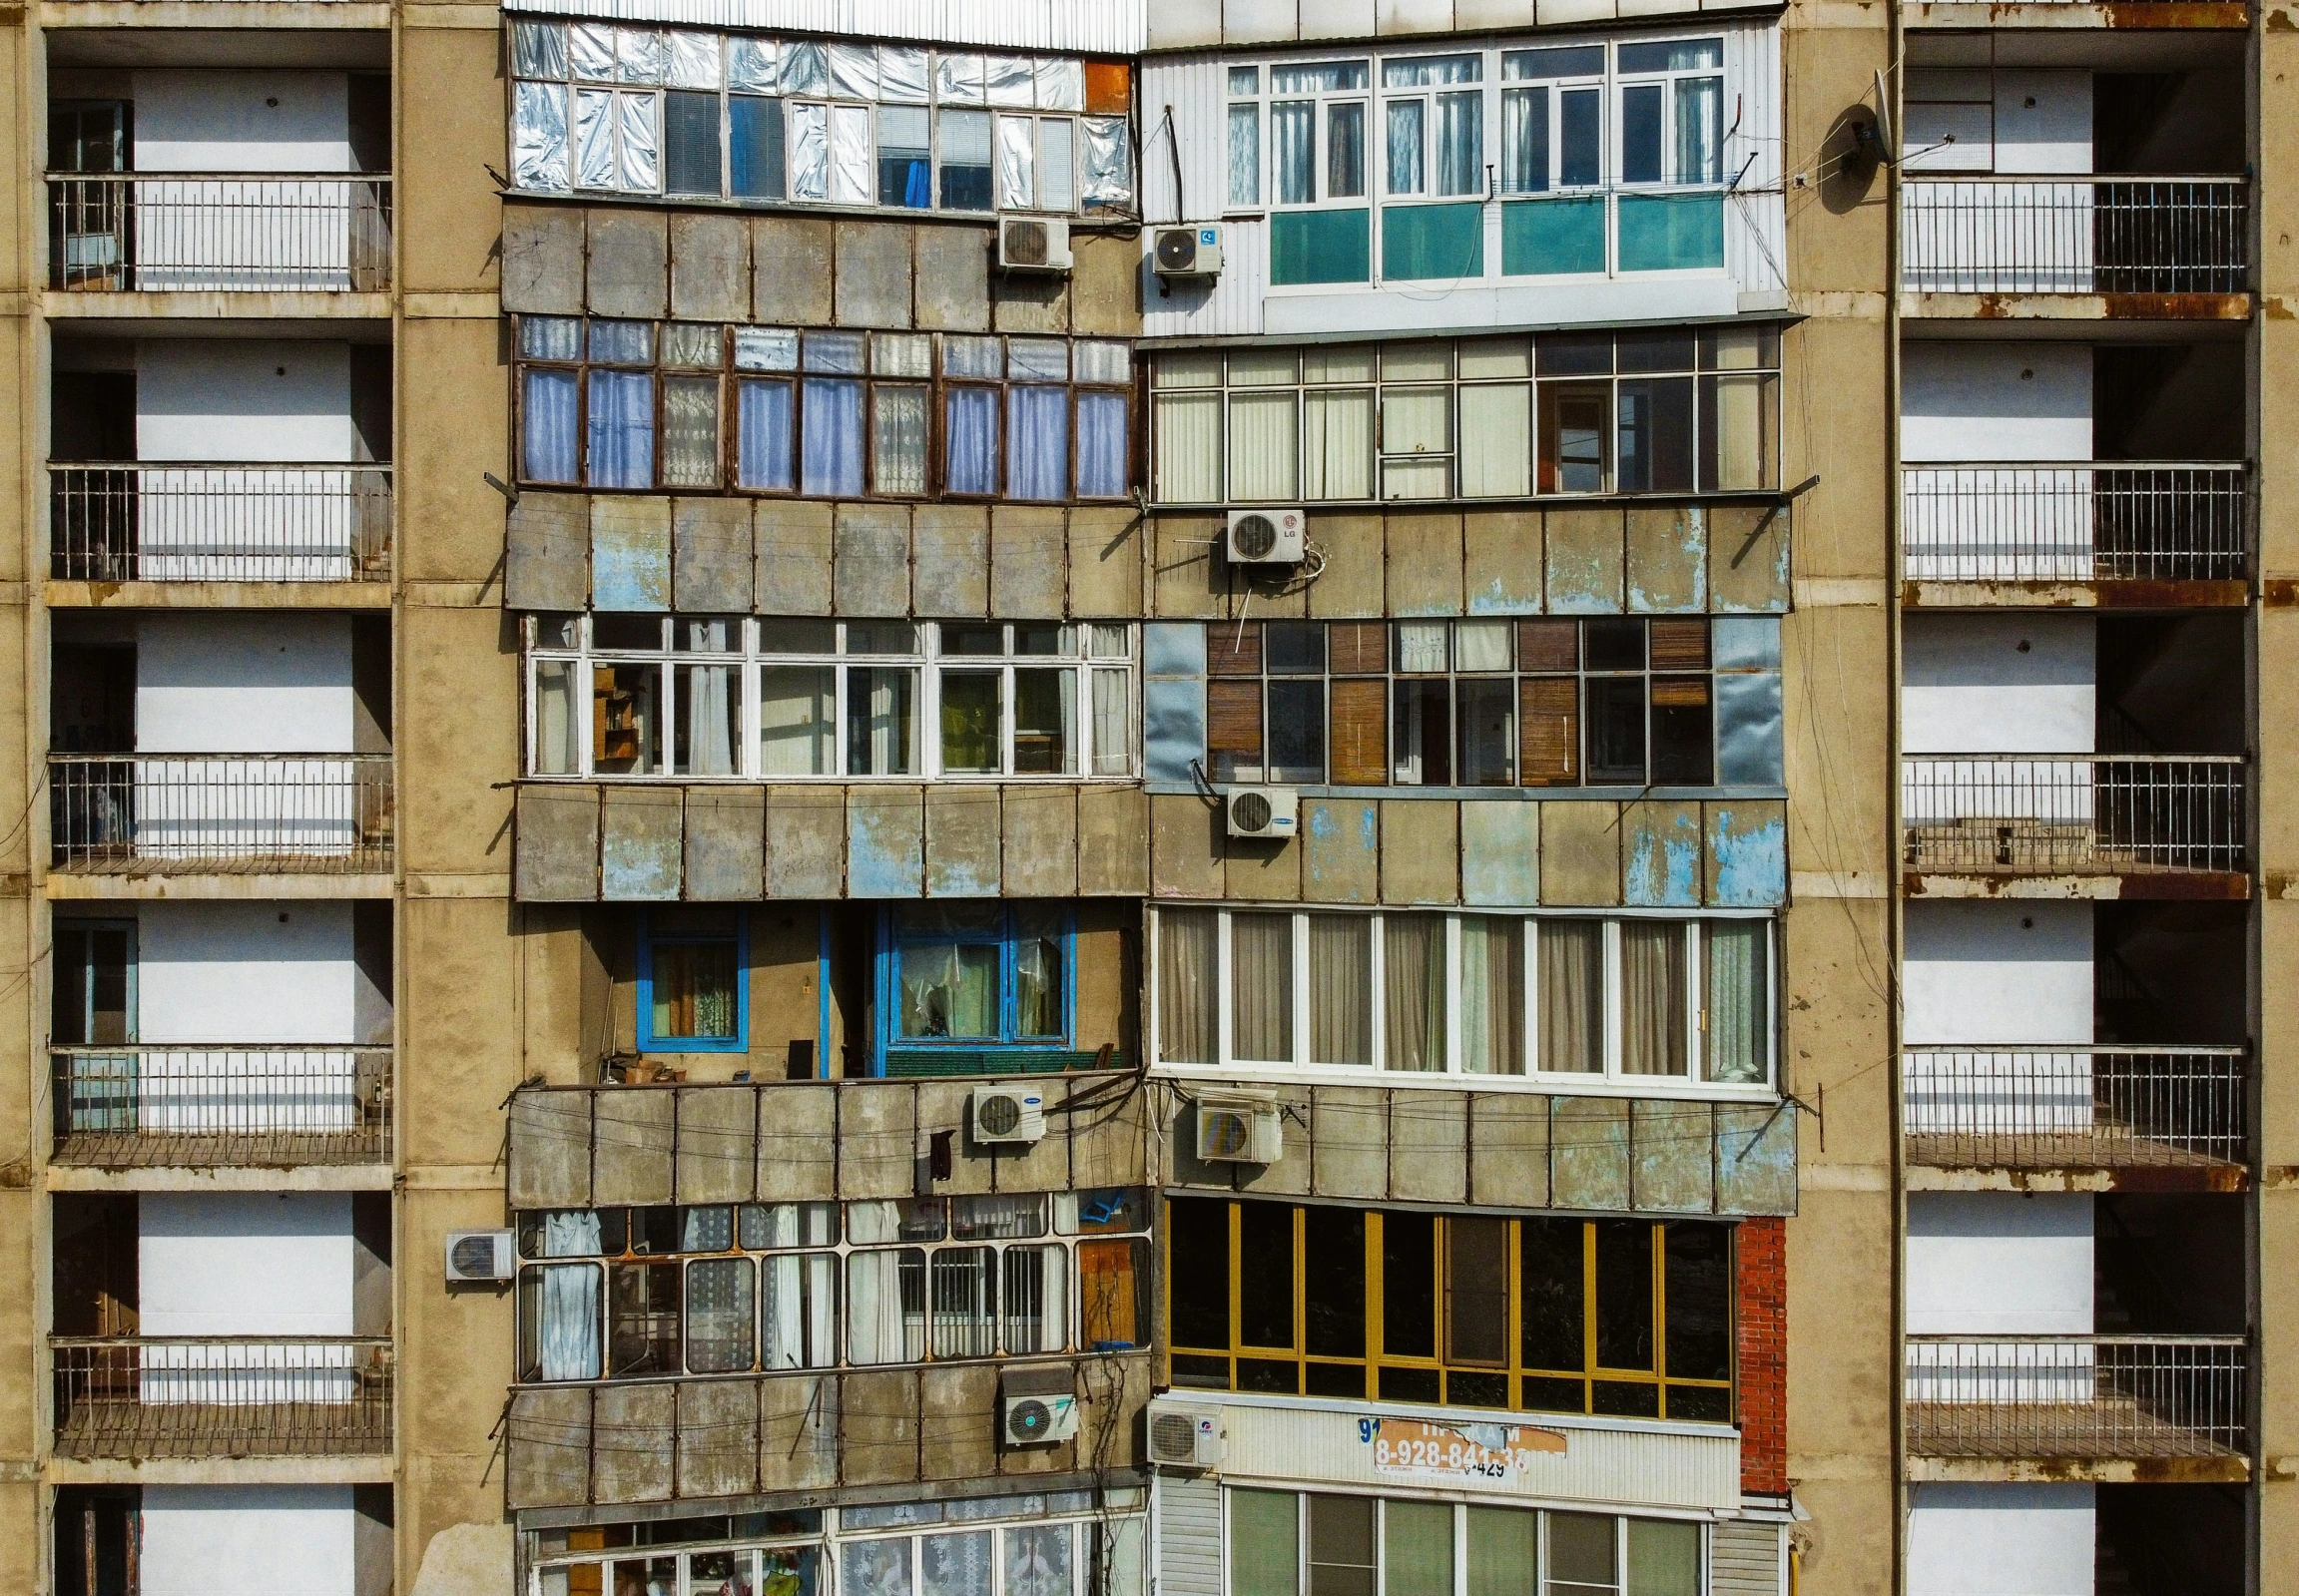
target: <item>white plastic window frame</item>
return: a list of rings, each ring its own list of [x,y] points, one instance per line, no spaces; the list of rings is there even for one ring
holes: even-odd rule
[[[1381,134],[1375,126],[1379,58],[1337,55],[1329,51],[1312,55],[1258,60],[1255,96],[1227,94],[1227,68],[1250,64],[1224,60],[1223,184],[1225,216],[1253,216],[1269,211],[1303,211],[1365,208],[1377,204]],[[1305,202],[1281,199],[1274,159],[1275,107],[1306,102],[1312,106],[1312,197]],[[1259,147],[1259,199],[1250,205],[1231,202],[1227,198],[1227,106],[1251,103],[1257,106],[1256,135]],[[1363,108],[1360,149],[1362,193],[1337,199],[1328,193],[1332,107],[1354,105]],[[1363,67],[1366,75],[1363,87],[1278,91],[1274,86],[1274,72],[1287,67],[1313,67],[1327,65]]]
[[[1376,64],[1375,94],[1379,97],[1379,202],[1385,205],[1481,203],[1493,199],[1497,180],[1497,124],[1493,115],[1493,73],[1498,63],[1497,51],[1487,48],[1434,52],[1426,50],[1383,56]],[[1491,159],[1481,163],[1473,189],[1457,193],[1439,192],[1436,146],[1438,101],[1447,96],[1475,96],[1480,153]],[[1390,107],[1417,102],[1422,106],[1422,129],[1417,188],[1407,191],[1391,189]],[[1461,59],[1475,60],[1477,75],[1474,79],[1389,87],[1385,72],[1392,63]],[[1376,162],[1369,149],[1369,166]],[[1369,146],[1377,142],[1369,135]]]
[[[1495,184],[1499,201],[1599,194],[1605,191],[1609,174],[1617,169],[1609,132],[1614,120],[1610,103],[1613,97],[1606,71],[1563,77],[1504,78],[1497,82],[1495,140]],[[1535,89],[1546,89],[1547,159],[1546,187],[1539,190],[1507,190],[1505,165],[1499,141],[1505,137],[1506,118],[1500,104],[1511,92]],[[1595,183],[1567,185],[1563,180],[1563,97],[1568,91],[1594,94],[1598,110],[1598,171]],[[1607,48],[1603,57],[1609,62],[1612,53]],[[1503,49],[1501,56],[1519,52]]]
[[[1688,177],[1676,170],[1678,101],[1676,89],[1680,82],[1713,78],[1719,85],[1718,156],[1723,161],[1726,134],[1733,126],[1726,55],[1721,34],[1694,33],[1686,36],[1622,42],[1656,46],[1716,42],[1720,48],[1717,65],[1675,70],[1623,71],[1618,64],[1619,41],[1608,54],[1610,85],[1605,108],[1605,140],[1608,186],[1625,194],[1717,188],[1729,180],[1731,173]],[[1664,175],[1656,182],[1631,182],[1624,177],[1627,118],[1624,107],[1625,92],[1636,86],[1659,86],[1662,106],[1661,149]]]

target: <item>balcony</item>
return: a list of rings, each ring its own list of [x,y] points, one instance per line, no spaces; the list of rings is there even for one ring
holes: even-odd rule
[[[2239,1481],[2248,1478],[2247,1343],[2241,1335],[1911,1335],[1906,1338],[1906,1425],[1912,1475],[1919,1478],[2037,1477]]]
[[[381,292],[391,285],[392,181],[388,176],[329,174],[214,174],[168,172],[52,175],[48,178],[50,287],[76,292]]]
[[[96,1169],[281,1167],[388,1163],[392,1155],[391,1048],[380,1047],[157,1045],[52,1048],[53,1163]]]
[[[1902,186],[1901,287],[1916,294],[1979,296],[1979,305],[1943,304],[1936,313],[1982,316],[2095,314],[2240,319],[2248,315],[2250,225],[2248,180],[2238,177],[2126,178],[2012,178],[1961,173],[1955,177],[1905,177]],[[2108,300],[2103,307],[2080,302],[2056,307],[2027,301],[2073,296]]]
[[[1911,1047],[1903,1053],[1903,1127],[1909,1163],[1932,1170],[2010,1171],[2024,1177],[2056,1172],[2104,1173],[2112,1190],[2233,1191],[2243,1187],[2248,1153],[2245,1049],[2235,1047],[2068,1046]]]
[[[2242,0],[1919,0],[1907,8],[1907,26],[1918,29],[1959,30],[1988,29],[2241,30],[2248,26],[2249,8]]]
[[[2250,501],[2247,467],[2237,462],[2086,462],[1929,463],[1903,466],[1902,487],[1905,598],[1920,605],[1933,585],[1950,585],[1959,590],[1934,602],[1971,603],[1973,589],[1994,587],[2012,603],[2024,598],[2064,603],[2071,597],[2100,605],[2243,604],[2248,596]]]
[[[166,1336],[50,1337],[55,1383],[56,1452],[69,1458],[134,1460],[264,1456],[311,1457],[389,1453],[392,1443],[393,1348],[389,1336],[283,1337],[250,1335],[212,1338]]]
[[[385,464],[175,463],[50,464],[51,576],[58,581],[189,583],[212,582],[331,583],[384,581],[388,575],[392,494],[391,468]]]
[[[85,875],[138,876],[201,874],[363,874],[390,870],[393,844],[392,768],[388,754],[211,755],[58,755],[49,757],[52,864],[56,870]]]
[[[1905,888],[1911,895],[2238,898],[2247,895],[2247,773],[2241,756],[2012,755],[1959,754],[1904,756],[1902,789]]]

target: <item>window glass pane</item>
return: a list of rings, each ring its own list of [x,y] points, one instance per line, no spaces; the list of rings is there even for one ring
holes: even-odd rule
[[[653,1040],[731,1041],[739,1036],[738,945],[734,940],[689,941],[655,941],[651,951],[651,1035]]]
[[[1537,1596],[1539,1569],[1537,1550],[1538,1513],[1530,1510],[1472,1506],[1465,1508],[1466,1582],[1465,1596]]]
[[[1160,357],[1154,364],[1153,383],[1158,389],[1179,388],[1217,388],[1223,385],[1224,360],[1219,352],[1180,352]]]
[[[872,450],[871,476],[877,492],[884,494],[915,495],[926,492],[927,412],[927,389],[923,386],[880,384],[873,390],[871,412]]]
[[[924,210],[931,205],[929,112],[923,106],[881,106],[878,110],[877,195],[879,205]]]
[[[1721,77],[1703,77],[1675,82],[1673,165],[1674,181],[1685,184],[1710,184],[1722,182]]]
[[[1624,87],[1621,91],[1621,181],[1628,183],[1655,183],[1662,180],[1662,121],[1664,89],[1657,83]]]
[[[1073,1596],[1072,1526],[1065,1524],[1026,1524],[1009,1527],[1004,1532],[1004,1590],[1007,1596]]]
[[[519,320],[520,351],[523,356],[536,359],[573,360],[580,358],[584,331],[584,321],[579,317],[523,316]]]
[[[870,358],[872,371],[879,376],[904,376],[924,378],[931,375],[932,340],[929,335],[880,332],[870,335]]]
[[[883,1593],[887,1596],[906,1596],[911,1589],[911,1539],[899,1538],[846,1542],[842,1548],[842,1584],[849,1592]]]
[[[677,1373],[680,1355],[680,1266],[669,1263],[609,1266],[609,1328],[607,1377],[646,1373]]]
[[[1524,995],[1522,955],[1523,920],[1513,917],[1471,915],[1460,919],[1462,1069],[1475,1073],[1516,1075],[1524,1072],[1522,1039]]]
[[[1363,1211],[1335,1207],[1313,1206],[1304,1208],[1304,1346],[1309,1355],[1349,1358],[1364,1357],[1366,1349],[1366,1223]]]
[[[1774,449],[1772,437],[1776,379],[1770,375],[1702,377],[1700,427],[1702,443],[1701,486],[1726,491],[1744,491],[1772,485]]]
[[[1288,1205],[1252,1202],[1239,1204],[1239,1345],[1284,1348],[1294,1347],[1294,1210]]]
[[[1632,1596],[1700,1596],[1701,1528],[1696,1522],[1630,1519],[1626,1523],[1627,1551],[1627,1587]]]
[[[565,370],[529,369],[524,372],[522,413],[523,471],[528,480],[542,482],[573,482],[577,475],[577,373]]]
[[[990,147],[991,143],[990,116],[985,111],[942,111],[938,119],[940,205],[946,210],[987,211],[992,209]],[[945,58],[942,69],[946,72],[950,62]]]
[[[1445,1218],[1445,1360],[1449,1363],[1505,1365],[1508,1360],[1508,1221],[1497,1217],[1456,1215]]]
[[[1482,95],[1476,92],[1442,94],[1435,97],[1433,151],[1435,159],[1434,192],[1440,196],[1482,196],[1485,184],[1482,141]]]
[[[1014,385],[1007,390],[1008,458],[1007,496],[1025,500],[1060,500],[1069,496],[1069,391],[1066,387]]]
[[[1424,192],[1426,103],[1419,99],[1388,102],[1386,120],[1387,192],[1392,195],[1418,195]]]
[[[1128,672],[1120,669],[1097,669],[1092,672],[1092,724],[1093,774],[1100,776],[1124,776],[1132,770],[1131,754],[1129,684]]]
[[[898,951],[899,1027],[902,1036],[939,1038],[994,1037],[998,1034],[998,949],[995,944],[948,943],[904,946]]]
[[[600,1336],[601,1273],[598,1265],[555,1265],[521,1272],[522,1306],[531,1338],[528,1366],[534,1371],[531,1377],[543,1380],[595,1379],[601,1375],[601,1340]]]
[[[869,166],[870,140],[870,110],[862,106],[835,106],[831,108],[830,199],[836,203],[852,205],[868,204],[872,188]]]
[[[1325,684],[1321,681],[1272,681],[1268,687],[1268,722],[1266,780],[1282,783],[1318,783],[1324,781],[1326,769],[1326,745]]]
[[[1400,785],[1442,787],[1452,785],[1449,683],[1439,680],[1397,680],[1393,685],[1393,780]]]
[[[1540,391],[1539,492],[1603,492],[1606,482],[1609,391],[1602,386],[1543,384]]]
[[[544,661],[536,663],[534,677],[535,709],[535,746],[533,768],[536,775],[579,775],[580,729],[577,712],[580,703],[579,666],[575,661]]]
[[[1002,732],[1002,673],[944,671],[940,684],[940,741],[942,770],[951,774],[995,774],[1002,769],[1000,743]]]
[[[1549,188],[1550,162],[1549,90],[1542,88],[1503,90],[1501,97],[1501,186],[1503,193],[1524,194],[1545,192]]]
[[[1229,1203],[1209,1199],[1173,1198],[1168,1205],[1169,1280],[1171,1332],[1176,1346],[1225,1349],[1231,1345],[1230,1318]]]
[[[1461,786],[1514,786],[1516,782],[1515,683],[1508,678],[1461,681],[1456,684],[1458,759],[1454,781]]]
[[[1559,146],[1558,181],[1562,187],[1590,187],[1602,182],[1601,90],[1593,89],[1566,91],[1559,96]]]
[[[827,1201],[744,1205],[738,1211],[737,1220],[740,1245],[747,1250],[764,1250],[794,1247],[835,1245],[839,1238],[839,1205]]]
[[[795,329],[767,327],[736,327],[734,334],[734,363],[738,369],[786,371],[797,369],[799,344]]]
[[[1621,925],[1622,1068],[1626,1073],[1682,1076],[1687,1073],[1687,926],[1677,921],[1626,920]]]
[[[1289,1062],[1293,1059],[1293,987],[1292,924],[1290,915],[1269,913],[1239,913],[1231,918],[1232,990],[1232,1057],[1251,1060]]]
[[[764,666],[761,670],[760,745],[759,774],[764,777],[835,775],[835,670],[828,666]]]
[[[829,107],[817,104],[800,104],[790,108],[788,141],[789,189],[791,198],[804,201],[822,201],[829,197],[830,185]]]
[[[1166,908],[1158,913],[1158,1025],[1160,1058],[1167,1063],[1215,1063],[1215,912]]]
[[[1703,993],[1706,1009],[1707,1078],[1718,1082],[1761,1083],[1769,1074],[1770,1016],[1769,924],[1758,920],[1704,920],[1701,937],[1707,954]]]
[[[594,486],[628,488],[654,487],[654,378],[646,372],[593,369],[589,374],[589,404],[587,452],[589,482]]]
[[[998,490],[999,410],[997,389],[955,385],[945,390],[945,467],[948,491],[958,494],[990,494]]]
[[[651,666],[606,666],[593,669],[593,770],[600,774],[641,776],[660,774],[660,668]]]
[[[1341,104],[1327,107],[1327,199],[1361,199],[1365,197],[1365,108],[1363,104]]]
[[[1412,1357],[1437,1356],[1436,1268],[1436,1222],[1432,1215],[1391,1211],[1381,1215],[1383,1304],[1383,1346],[1388,1353]]]
[[[1371,468],[1374,393],[1369,389],[1312,390],[1304,396],[1304,476],[1301,495],[1311,499],[1362,499],[1372,497]]]
[[[1708,677],[1653,677],[1651,694],[1652,780],[1656,785],[1707,786],[1713,781],[1713,721]]]
[[[1448,1503],[1391,1500],[1383,1502],[1382,1596],[1453,1596],[1453,1507]]]
[[[1375,1497],[1312,1495],[1308,1499],[1309,1539],[1307,1596],[1374,1596],[1377,1588],[1375,1558]]]
[[[1617,1581],[1616,1519],[1606,1515],[1550,1512],[1546,1517],[1549,1574],[1552,1585],[1558,1581],[1609,1588]]]
[[[1043,210],[1065,212],[1076,209],[1076,151],[1073,120],[1063,118],[1043,118],[1037,123],[1038,141],[1037,205]]]
[[[1527,1368],[1575,1371],[1585,1368],[1583,1222],[1576,1220],[1527,1217],[1520,1221],[1521,1362]]]
[[[862,491],[863,384],[857,380],[808,378],[803,385],[802,414],[802,484],[808,494],[854,496]]]
[[[1384,916],[1385,1067],[1391,1070],[1426,1072],[1445,1070],[1446,1020],[1444,918],[1434,914],[1392,914]]]
[[[1618,48],[1618,67],[1622,74],[1650,72],[1696,70],[1700,68],[1721,66],[1721,39],[1713,38],[1670,40],[1647,43],[1623,43]]]
[[[1450,452],[1451,389],[1432,386],[1383,389],[1383,447],[1386,455]]]
[[[686,1367],[693,1372],[722,1372],[748,1369],[752,1366],[755,1312],[753,1297],[753,1264],[745,1258],[694,1263],[688,1269]]]
[[[1464,386],[1460,391],[1461,459],[1461,493],[1465,496],[1524,496],[1530,492],[1532,478],[1531,389],[1529,384]]]
[[[1076,775],[1077,674],[1070,670],[1018,670],[1014,673],[1015,689],[1014,771],[1018,775]]]
[[[1084,389],[1077,394],[1077,493],[1080,498],[1121,497],[1127,492],[1127,402],[1123,391]]]
[[[1540,1043],[1538,1068],[1549,1072],[1596,1073],[1603,1069],[1603,926],[1599,920],[1543,918],[1535,924],[1538,963],[1536,1006]]]
[[[847,672],[848,775],[853,776],[908,775],[911,769],[914,740],[912,722],[916,677],[915,671],[854,668]]]
[[[1233,393],[1229,407],[1230,497],[1242,501],[1285,500],[1297,497],[1297,463],[1299,456],[1297,395],[1291,389],[1261,393]]]
[[[1656,1228],[1643,1220],[1595,1221],[1596,1269],[1596,1360],[1599,1367],[1646,1371],[1654,1367],[1652,1243]]]
[[[1292,1492],[1234,1489],[1227,1492],[1230,1540],[1229,1555],[1231,1596],[1298,1596],[1300,1499]]]
[[[917,1544],[919,1596],[991,1596],[995,1575],[992,1532],[986,1531],[922,1535]],[[909,1596],[905,1588],[897,1588],[884,1596]],[[855,1516],[850,1512],[845,1521],[851,1525]]]
[[[665,192],[715,198],[721,194],[719,97],[717,93],[673,92],[665,95]]]
[[[1692,378],[1622,380],[1618,392],[1618,485],[1621,492],[1690,490],[1692,483],[1693,449],[1692,422]]]
[[[971,1357],[992,1355],[996,1349],[996,1255],[988,1248],[952,1248],[930,1254],[931,1351],[935,1357]]]
[[[1721,1380],[1731,1377],[1732,1287],[1729,1226],[1681,1221],[1664,1227],[1665,1340],[1667,1372],[1671,1378]]]
[[[1316,107],[1314,102],[1286,101],[1273,104],[1270,109],[1270,159],[1273,183],[1272,202],[1279,205],[1305,205],[1315,202],[1315,149]]]
[[[1233,104],[1228,109],[1228,201],[1231,206],[1251,207],[1260,205],[1260,108],[1253,104]],[[1244,69],[1258,73],[1259,69]]]
[[[1223,403],[1220,393],[1160,394],[1155,398],[1155,492],[1160,501],[1172,503],[1210,503],[1222,500],[1222,437]],[[953,474],[952,491],[960,491]]]
[[[740,774],[742,696],[738,665],[682,665],[676,668],[678,719],[674,731],[674,774],[685,776],[731,776]]]
[[[1007,347],[1008,373],[1014,379],[1065,381],[1069,375],[1069,345],[1065,340],[1056,338],[1016,338],[1009,339]]]
[[[1645,776],[1644,745],[1644,680],[1638,677],[1590,678],[1586,683],[1587,707],[1586,725],[1588,778],[1592,783],[1641,784]]]
[[[719,377],[672,376],[665,378],[663,417],[663,481],[666,486],[716,487],[719,482]]]

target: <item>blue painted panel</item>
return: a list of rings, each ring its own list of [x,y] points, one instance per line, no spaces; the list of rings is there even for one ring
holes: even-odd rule
[[[1719,785],[1730,787],[1776,787],[1785,784],[1782,714],[1782,677],[1776,672],[1739,674],[1721,674],[1716,677]]]
[[[912,898],[922,896],[921,848],[922,806],[917,794],[877,794],[854,789],[849,798],[848,895],[860,898]]]
[[[1717,1104],[1716,1109],[1716,1210],[1723,1215],[1789,1216],[1797,1210],[1797,1108],[1786,1101],[1775,1106]]]
[[[1629,829],[1624,848],[1623,900],[1628,906],[1699,906],[1702,875],[1700,812],[1697,804],[1638,803],[1628,806],[1623,819]]]
[[[671,608],[671,553],[668,515],[658,520],[594,516],[592,547],[593,606],[600,611],[663,612]]]
[[[1718,616],[1711,621],[1711,637],[1715,668],[1721,670],[1781,670],[1780,620],[1773,616]]]
[[[1206,734],[1206,689],[1203,680],[1150,680],[1144,684],[1144,716],[1145,778],[1152,783],[1191,783],[1194,779],[1190,764],[1204,759]]]
[[[1713,876],[1712,904],[1731,907],[1772,907],[1786,903],[1787,870],[1783,805],[1776,801],[1759,800],[1743,804],[1719,803],[1711,805],[1708,842]]]
[[[603,808],[601,867],[602,895],[607,901],[675,900],[680,896],[682,865],[681,808],[675,794],[608,792]]]
[[[1461,878],[1463,902],[1474,906],[1527,907],[1538,904],[1538,803],[1514,799],[1471,799],[1460,803]]]
[[[1207,671],[1205,627],[1200,623],[1152,622],[1143,626],[1144,670],[1145,676],[1203,678]]]

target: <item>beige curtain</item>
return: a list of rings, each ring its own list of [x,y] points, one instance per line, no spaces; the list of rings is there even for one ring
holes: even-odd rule
[[[1298,395],[1292,388],[1263,391],[1232,391],[1229,408],[1229,498],[1238,501],[1280,501],[1297,497],[1299,446]]]
[[[1443,917],[1438,915],[1392,915],[1384,916],[1386,1067],[1391,1070],[1426,1072],[1443,1071],[1445,1064],[1445,1011]]]
[[[1706,1078],[1720,1082],[1753,1083],[1765,1080],[1769,1063],[1769,922],[1758,920],[1703,921],[1702,938],[1705,945]]]
[[[1628,1074],[1687,1075],[1687,927],[1681,922],[1630,920],[1622,923],[1622,977],[1623,1071]]]
[[[1467,385],[1460,388],[1461,466],[1461,493],[1464,497],[1529,495],[1531,488],[1531,390],[1529,384]]]
[[[1156,494],[1162,501],[1178,503],[1213,503],[1222,500],[1222,395],[1217,392],[1158,394],[1154,404]]]
[[[1312,390],[1305,395],[1303,497],[1314,500],[1360,500],[1372,498],[1372,468],[1374,395],[1372,389]]]
[[[1536,925],[1538,979],[1536,1001],[1540,1069],[1548,1072],[1601,1073],[1603,1066],[1603,922],[1591,919],[1543,918]]]
[[[1241,1060],[1290,1062],[1293,1057],[1293,975],[1291,915],[1279,913],[1237,913],[1231,919],[1232,1002],[1231,1057]]]
[[[1314,914],[1309,917],[1309,967],[1311,1026],[1311,1062],[1324,1064],[1369,1065],[1373,1062],[1372,1030],[1371,918],[1363,915]]]
[[[1216,914],[1210,910],[1161,909],[1158,916],[1159,1052],[1162,1062],[1205,1064],[1216,1063]]]
[[[1469,1073],[1519,1075],[1523,1073],[1523,989],[1521,943],[1523,922],[1515,917],[1463,916],[1460,929],[1462,1068]]]

